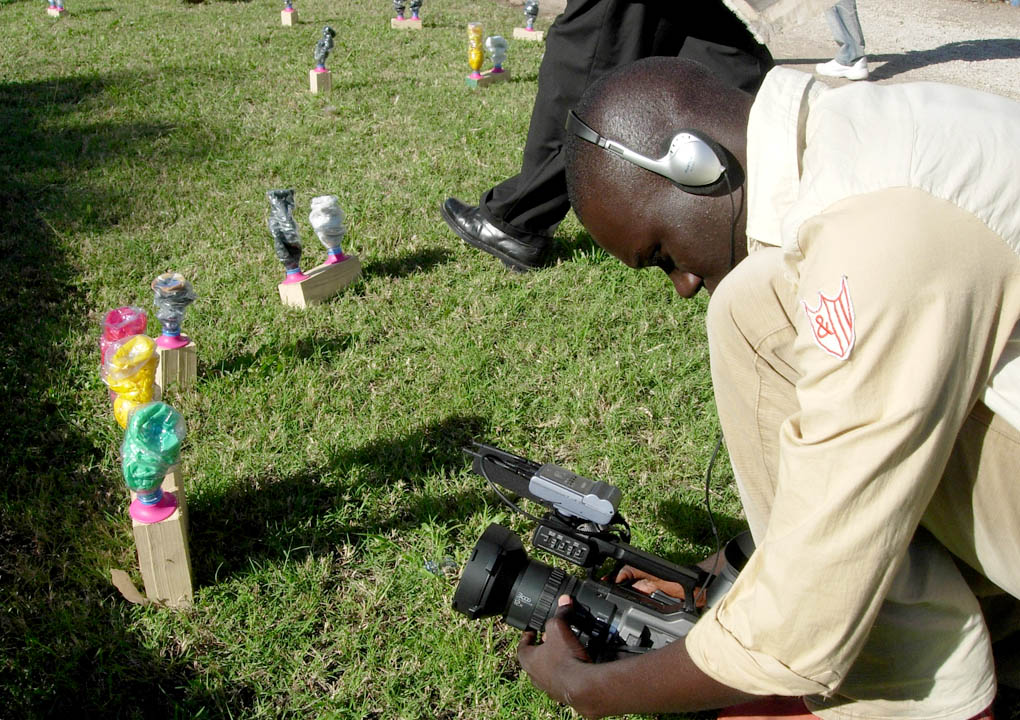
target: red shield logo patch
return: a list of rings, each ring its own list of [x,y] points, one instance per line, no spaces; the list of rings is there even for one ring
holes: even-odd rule
[[[830,297],[818,292],[819,302],[815,308],[810,308],[806,302],[802,301],[816,343],[827,353],[843,361],[848,358],[855,342],[855,315],[847,283],[847,278],[843,275],[839,294],[835,297]]]

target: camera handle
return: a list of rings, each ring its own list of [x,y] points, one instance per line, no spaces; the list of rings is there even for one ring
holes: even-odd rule
[[[697,614],[695,594],[698,588],[704,588],[709,577],[709,573],[696,567],[676,565],[625,543],[610,543],[594,537],[594,541],[598,550],[604,557],[616,560],[616,564],[609,580],[615,583],[617,575],[624,565],[630,565],[638,569],[649,573],[663,580],[678,583],[684,588],[684,610],[690,613]]]

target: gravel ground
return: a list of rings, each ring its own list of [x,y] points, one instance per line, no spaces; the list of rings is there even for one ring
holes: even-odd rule
[[[858,0],[858,11],[866,43],[872,82],[938,81],[972,87],[1020,100],[1020,8],[1007,3],[970,0]],[[831,59],[835,47],[824,18],[819,18],[787,30],[773,40],[769,47],[778,63],[808,71],[817,63]],[[833,85],[849,81],[825,79]]]
[[[869,55],[872,82],[899,82],[921,80],[939,81],[968,86],[996,93],[1020,100],[1020,9],[1000,0],[858,0],[858,9]],[[769,44],[778,63],[811,72],[814,64],[832,59],[835,47],[823,15],[814,20],[785,30]],[[563,9],[566,0],[540,0],[542,19],[538,25],[548,24],[553,16]],[[519,7],[524,0],[499,0]],[[826,80],[834,85],[847,81]],[[676,2],[688,2],[692,0],[670,0]]]

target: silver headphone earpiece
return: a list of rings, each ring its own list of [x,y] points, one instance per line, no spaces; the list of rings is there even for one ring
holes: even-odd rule
[[[725,157],[720,157],[722,150],[693,130],[682,130],[674,136],[666,155],[658,159],[653,159],[631,150],[620,143],[603,137],[580,119],[571,108],[567,115],[566,129],[582,139],[597,145],[640,167],[667,178],[686,191],[698,194],[704,194],[715,187],[726,172]]]

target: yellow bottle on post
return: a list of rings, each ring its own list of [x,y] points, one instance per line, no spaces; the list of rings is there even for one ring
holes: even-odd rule
[[[481,77],[480,71],[484,59],[484,55],[482,45],[482,23],[472,22],[467,25],[469,44],[468,63],[472,71],[470,77],[476,79]]]

